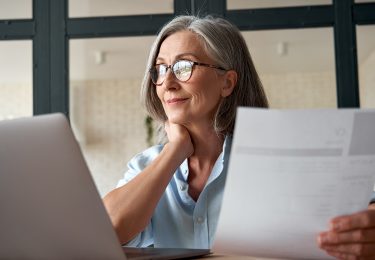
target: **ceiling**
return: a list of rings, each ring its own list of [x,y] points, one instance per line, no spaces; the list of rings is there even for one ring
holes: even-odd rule
[[[279,30],[254,31],[242,32],[245,38],[257,69],[261,73],[273,73],[335,71],[333,28],[316,28],[314,29]],[[70,75],[72,79],[138,78],[142,76],[150,47],[155,36],[141,37],[104,38],[77,40],[70,40]],[[69,2],[69,16],[87,16],[153,13],[173,12],[173,0],[139,0],[135,1],[113,0],[75,0]],[[0,81],[31,81],[31,70],[32,48],[31,41],[0,41]],[[286,0],[282,1],[272,0],[228,0],[228,9],[234,9],[279,6],[287,6],[313,4],[329,4],[332,0]],[[357,26],[358,60],[361,65],[369,54],[375,51],[375,26]],[[6,19],[11,17],[26,18],[31,9],[31,0],[0,0],[0,19]]]

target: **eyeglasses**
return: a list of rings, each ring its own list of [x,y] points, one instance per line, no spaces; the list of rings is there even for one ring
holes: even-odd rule
[[[153,83],[158,86],[162,85],[166,77],[168,69],[170,69],[175,78],[181,82],[185,82],[190,79],[193,71],[194,65],[203,66],[207,67],[221,70],[226,71],[224,68],[213,65],[186,60],[178,60],[171,65],[161,64],[157,64],[149,70],[150,76]]]

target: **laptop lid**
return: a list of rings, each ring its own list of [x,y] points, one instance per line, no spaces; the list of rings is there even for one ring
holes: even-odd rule
[[[78,145],[66,119],[61,113],[6,121],[0,121],[0,206],[1,210],[0,225],[0,258],[33,259],[124,259],[125,257],[85,162]]]
[[[0,122],[0,259],[126,259],[125,253],[128,259],[173,259],[197,257],[209,254],[210,249],[156,248],[129,248],[121,247],[84,159],[79,146],[64,115],[60,114],[52,114],[5,121]]]

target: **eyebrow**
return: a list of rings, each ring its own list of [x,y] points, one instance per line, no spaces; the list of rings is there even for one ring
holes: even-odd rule
[[[192,53],[181,53],[174,57],[174,61],[173,62],[180,59],[188,57],[192,57],[198,60],[199,60],[198,56],[196,54]],[[155,61],[156,62],[160,62],[164,61],[164,58],[160,57],[157,57]]]

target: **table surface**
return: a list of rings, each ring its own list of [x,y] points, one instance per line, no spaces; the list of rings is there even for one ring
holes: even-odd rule
[[[244,256],[226,255],[216,254],[212,254],[201,258],[198,259],[204,259],[217,260],[215,259],[222,260],[230,260],[234,259],[239,260],[276,260],[278,259],[264,258],[248,256]]]

